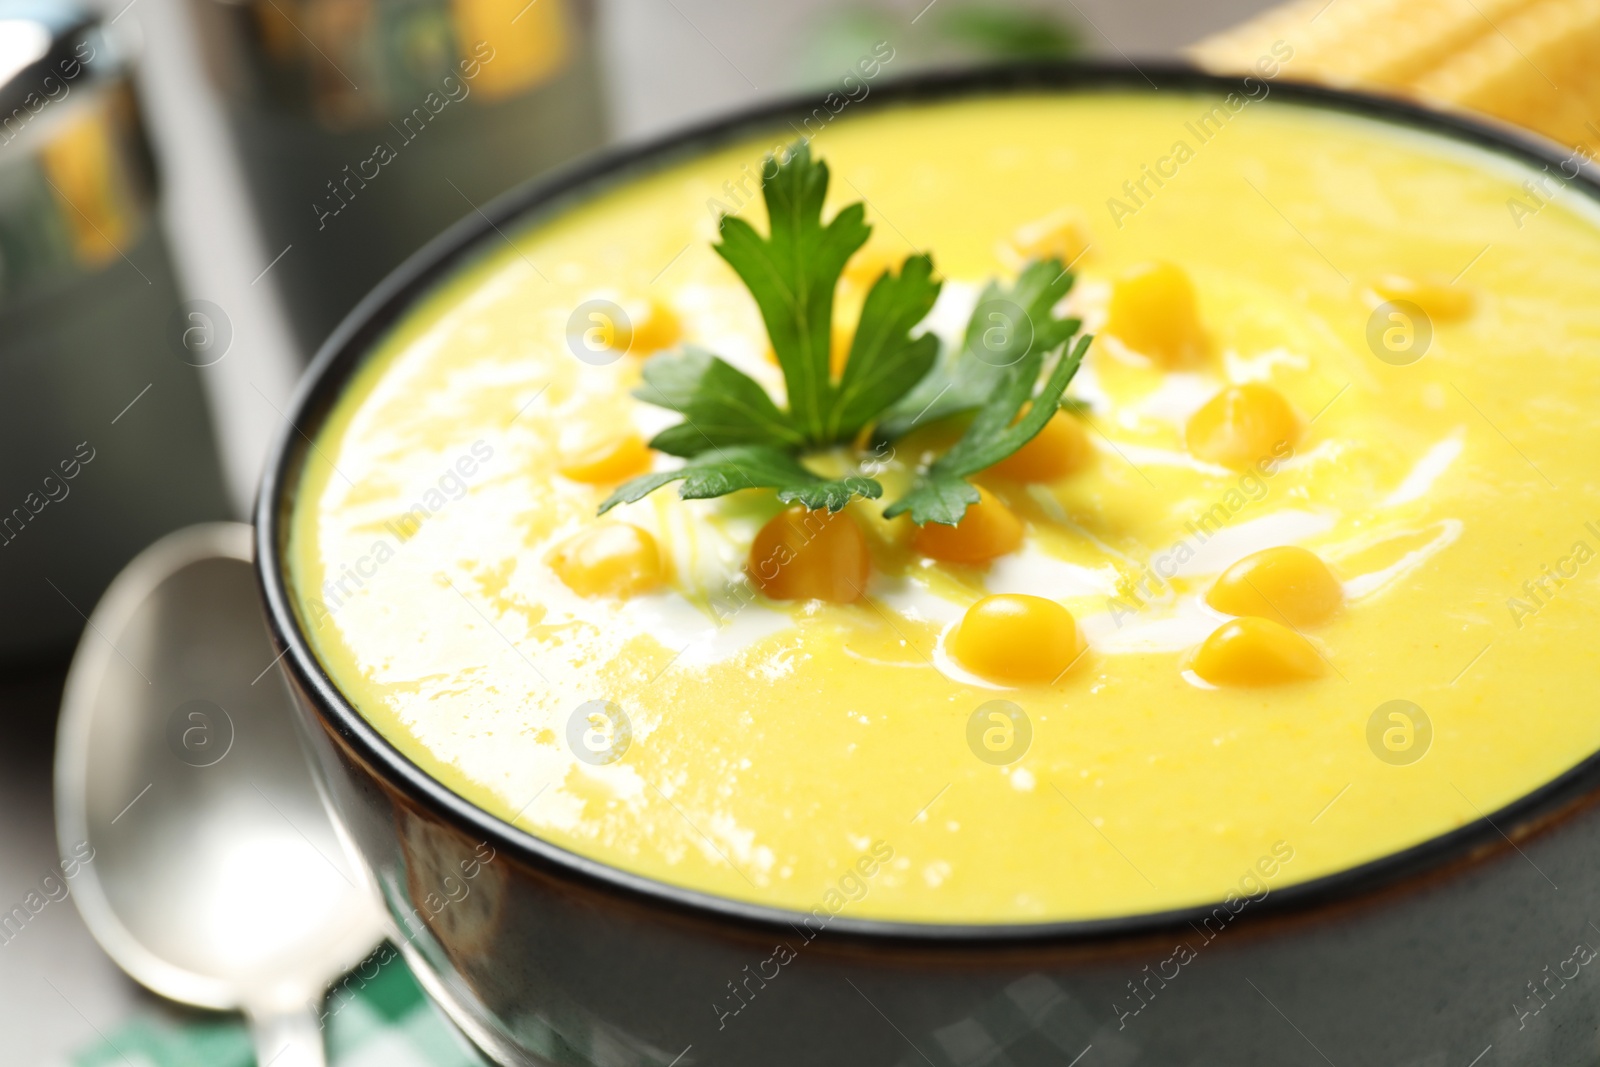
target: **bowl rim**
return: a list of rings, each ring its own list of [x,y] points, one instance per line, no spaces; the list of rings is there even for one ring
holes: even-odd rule
[[[372,773],[425,809],[515,857],[521,863],[581,890],[620,896],[656,910],[769,931],[794,929],[817,914],[734,899],[641,876],[565,849],[499,818],[454,792],[405,756],[355,710],[317,661],[293,608],[282,553],[302,458],[343,387],[378,341],[425,293],[503,236],[501,226],[531,224],[621,183],[745,138],[771,132],[821,106],[826,89],[744,108],[648,139],[606,149],[515,187],[465,216],[398,266],[341,321],[303,374],[269,455],[254,508],[256,568],[271,634],[296,688],[308,699],[325,728]],[[1412,129],[1488,151],[1537,170],[1556,168],[1567,186],[1600,203],[1600,172],[1585,154],[1487,116],[1427,108],[1411,101],[1283,78],[1220,75],[1177,61],[1068,61],[916,74],[876,85],[851,111],[1015,94],[1142,92],[1165,90],[1218,97],[1268,83],[1268,98]],[[1251,916],[1329,908],[1461,862],[1518,848],[1513,839],[1566,814],[1580,800],[1600,792],[1599,750],[1527,794],[1460,827],[1373,860],[1270,891],[1249,909]],[[1218,901],[1160,911],[1082,920],[1006,923],[949,923],[826,916],[829,938],[868,944],[924,944],[951,949],[1132,940],[1200,921],[1226,904]]]

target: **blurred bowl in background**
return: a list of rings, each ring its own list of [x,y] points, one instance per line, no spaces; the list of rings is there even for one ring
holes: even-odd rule
[[[228,346],[205,309],[181,304],[167,248],[154,216],[157,183],[130,74],[128,49],[88,10],[67,3],[7,0],[0,4],[0,379],[0,600],[9,608],[0,618],[0,661],[65,652],[84,624],[84,615],[116,572],[140,549],[172,528],[228,514],[196,367],[224,357]]]
[[[294,261],[276,273],[302,350],[309,354],[372,286],[410,254],[456,220],[515,184],[602,144],[607,135],[591,0],[192,0],[210,73],[222,95],[269,253],[293,248]]]

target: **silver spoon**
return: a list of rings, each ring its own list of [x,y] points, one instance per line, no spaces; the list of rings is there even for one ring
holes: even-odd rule
[[[250,527],[230,523],[190,527],[168,536],[142,553],[116,579],[89,619],[67,679],[57,740],[55,790],[58,839],[78,907],[90,931],[113,959],[136,980],[169,999],[212,1009],[241,1009],[249,1017],[260,1067],[321,1067],[325,1062],[319,1007],[330,983],[372,951],[383,931],[376,894],[347,855],[317,793],[264,626],[251,563]]]

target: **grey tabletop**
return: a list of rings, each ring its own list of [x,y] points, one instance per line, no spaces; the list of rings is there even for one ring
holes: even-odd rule
[[[4,722],[4,742],[0,744],[0,916],[21,908],[27,922],[0,927],[0,1030],[6,1034],[6,1061],[21,1065],[64,1061],[67,1052],[96,1040],[97,1030],[127,1016],[145,997],[96,946],[69,898],[52,900],[45,879],[58,870],[51,793],[51,763],[55,719],[64,673],[64,664],[12,670],[0,679],[0,722]],[[47,903],[34,914],[24,904],[31,892]]]

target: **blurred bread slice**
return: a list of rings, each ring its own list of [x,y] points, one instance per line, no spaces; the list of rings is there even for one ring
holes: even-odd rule
[[[1600,149],[1600,0],[1295,0],[1191,46],[1188,54],[1206,70],[1247,74],[1275,43],[1287,44],[1294,54],[1280,65],[1284,76],[1397,93],[1430,102],[1473,110],[1530,128],[1569,147]]]

